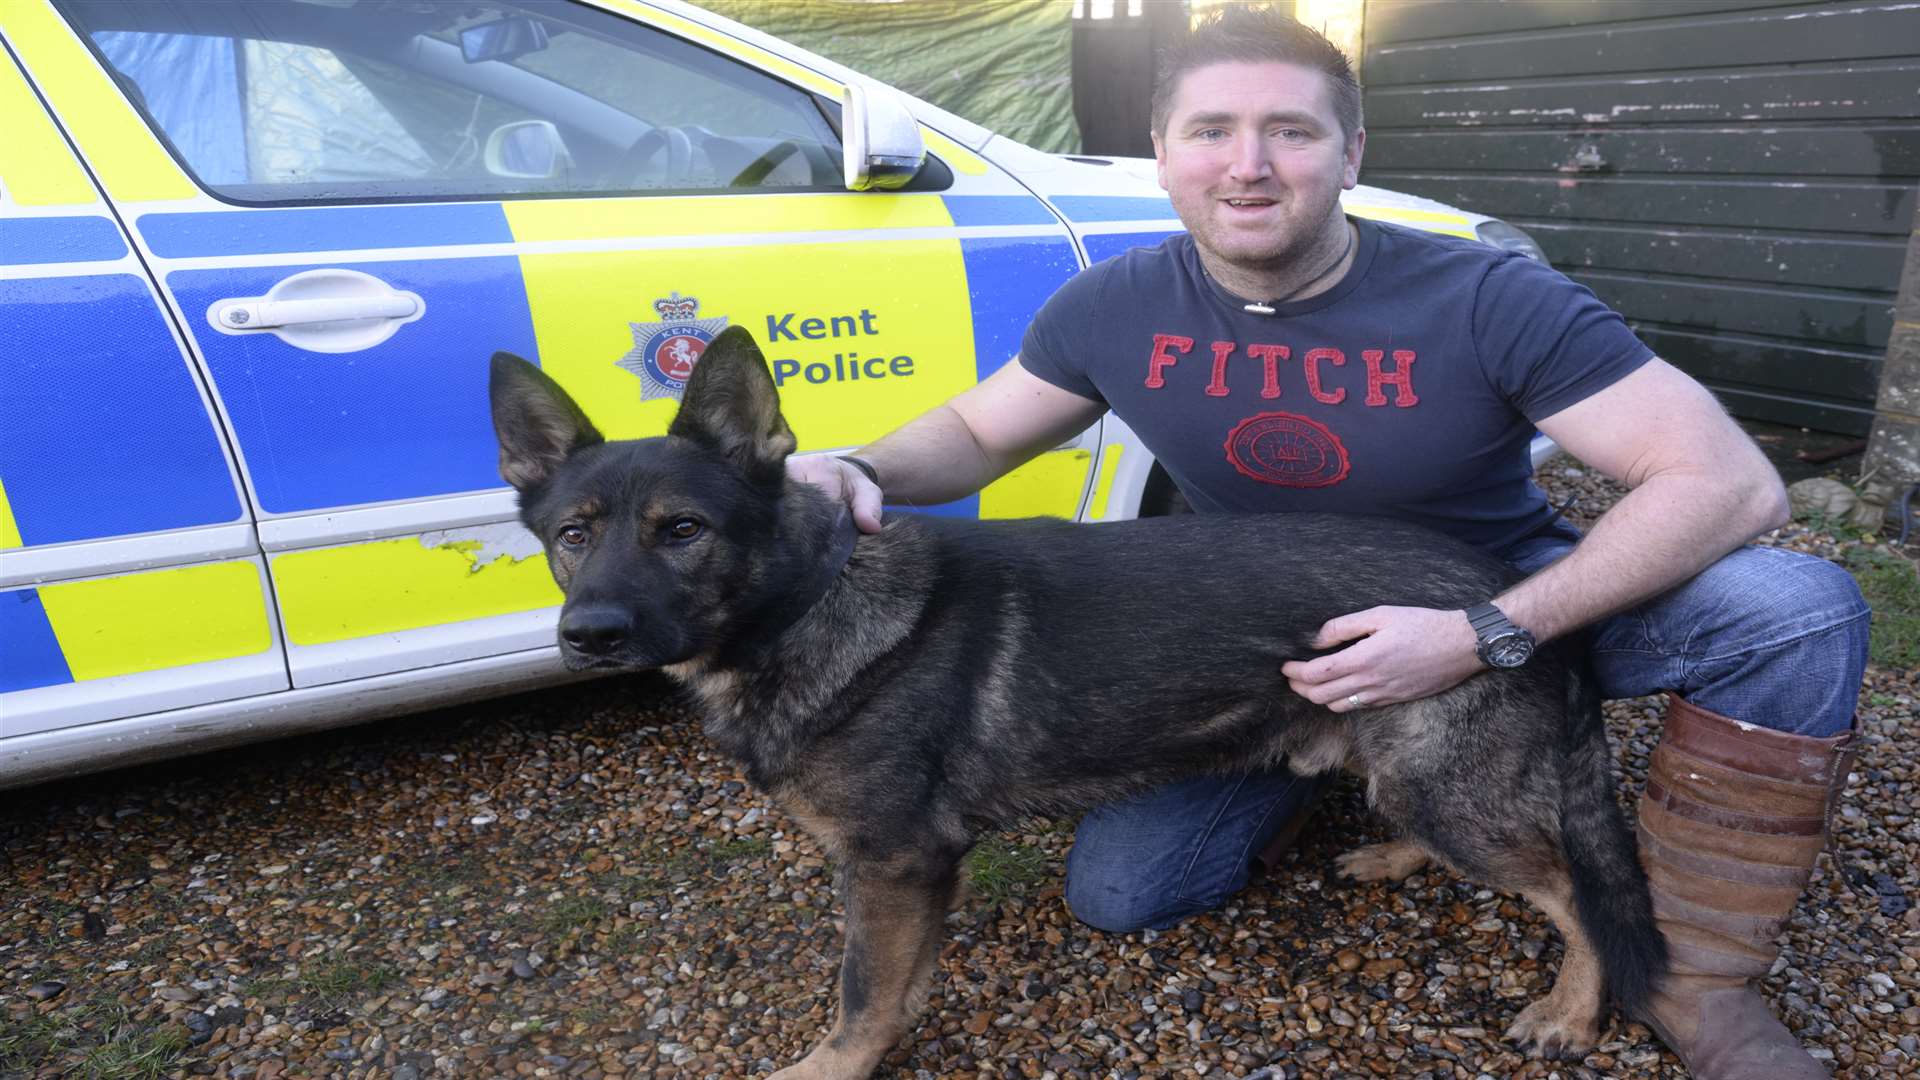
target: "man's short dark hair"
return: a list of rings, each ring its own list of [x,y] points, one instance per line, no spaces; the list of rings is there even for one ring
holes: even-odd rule
[[[1173,95],[1181,78],[1197,69],[1219,63],[1289,63],[1320,71],[1327,77],[1334,110],[1345,138],[1350,139],[1362,128],[1361,90],[1348,57],[1324,36],[1274,8],[1227,5],[1205,13],[1189,34],[1160,50],[1151,100],[1151,124],[1153,133],[1164,137],[1169,120]]]

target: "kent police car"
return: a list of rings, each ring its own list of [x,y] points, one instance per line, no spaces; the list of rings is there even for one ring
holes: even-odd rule
[[[661,434],[701,349],[724,326],[746,324],[762,342],[804,452],[853,448],[977,381],[1014,355],[1027,319],[1079,268],[1180,228],[1144,163],[1045,155],[780,41],[672,0],[462,0],[454,4],[363,0],[7,0],[0,16],[0,645],[0,787],[529,687],[563,678],[552,642],[558,593],[499,476],[486,399],[488,358],[499,349],[538,359],[614,438]],[[971,498],[933,512],[997,518],[1043,514],[1103,521],[1153,510],[1153,461],[1111,417]],[[1511,227],[1429,202],[1365,188],[1349,193],[1348,212],[1506,245],[1526,243]]]

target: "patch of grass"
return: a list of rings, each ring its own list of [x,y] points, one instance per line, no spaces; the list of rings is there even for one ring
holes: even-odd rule
[[[50,1064],[61,1065],[61,1075],[85,1080],[145,1080],[166,1075],[181,1067],[188,1044],[187,1032],[175,1026],[136,1023],[129,1008],[111,1000],[95,999],[53,1014],[36,1016],[0,1027],[0,1075],[24,1075]]]
[[[611,891],[616,893],[627,884],[630,878],[638,875],[638,871],[623,866],[622,867],[588,875],[586,881],[595,891]]]
[[[605,1024],[615,1018],[612,1010],[599,1006],[582,1006],[570,1010],[566,1015],[566,1020],[576,1025],[581,1024],[591,1026],[596,1026]]]
[[[536,926],[542,933],[552,935],[564,935],[574,930],[586,927],[607,916],[610,911],[609,905],[598,897],[590,895],[578,895],[567,897],[546,907],[539,917]]]
[[[178,1027],[159,1027],[117,1031],[109,1042],[89,1049],[80,1063],[78,1075],[88,1080],[144,1080],[167,1075],[176,1068],[188,1045],[187,1033]]]
[[[1859,540],[1865,538],[1869,532],[1850,523],[1844,514],[1838,517],[1829,516],[1824,510],[1812,509],[1797,517],[1812,531],[1825,533],[1842,539]]]
[[[248,994],[259,999],[273,1001],[283,1001],[297,990],[299,984],[296,980],[275,976],[267,976],[247,980],[246,989]]]
[[[639,861],[640,871],[627,882],[626,887],[643,896],[651,896],[663,892],[674,883],[699,877],[707,862],[699,853],[683,848],[667,854],[656,848],[644,853]]]
[[[289,984],[284,980],[256,980],[250,989],[262,997],[261,984],[278,983],[286,991],[297,990],[308,1006],[317,1012],[329,1012],[341,1009],[363,994],[382,990],[398,981],[399,974],[390,967],[367,968],[360,963],[342,958],[303,967],[298,979]]]
[[[603,946],[606,952],[617,957],[630,955],[638,950],[650,938],[650,931],[645,927],[636,923],[616,929],[607,935]]]
[[[487,874],[485,865],[479,857],[471,853],[462,853],[439,861],[417,863],[408,870],[407,875],[430,895],[442,895],[452,892],[455,899],[464,894],[468,888],[486,880]]]
[[[716,843],[708,852],[708,857],[715,865],[722,866],[737,862],[755,860],[765,857],[771,852],[771,840],[760,837],[739,837]]]
[[[40,900],[35,907],[44,921],[35,925],[21,936],[20,945],[55,951],[75,942],[70,936],[71,930],[79,921],[81,910],[78,906],[69,902],[57,900]]]
[[[178,951],[174,933],[170,931],[163,931],[151,936],[142,935],[139,945],[128,958],[133,965],[142,967],[162,963],[172,959]]]
[[[15,1071],[28,1072],[34,1067],[46,1061],[49,1053],[57,1044],[62,1025],[48,1015],[35,1015],[19,1021],[10,1021],[0,1026],[0,1075],[12,1075]]]
[[[1045,853],[1032,846],[1011,842],[999,835],[982,840],[967,856],[966,863],[973,891],[991,904],[997,904],[1009,898],[1023,896],[1046,877]]]
[[[1077,818],[1072,816],[1061,817],[1037,817],[1028,819],[1020,824],[1020,830],[1029,833],[1047,836],[1071,837],[1077,826]]]
[[[629,863],[619,876],[595,879],[618,889],[623,896],[639,899],[659,897],[676,883],[720,876],[736,864],[763,860],[771,854],[772,842],[764,837],[736,837],[716,842],[703,850],[690,847],[671,849],[654,846],[640,852],[637,859]]]
[[[1882,548],[1855,548],[1847,554],[1847,563],[1873,612],[1869,655],[1876,664],[1895,668],[1920,667],[1920,573],[1913,562]]]

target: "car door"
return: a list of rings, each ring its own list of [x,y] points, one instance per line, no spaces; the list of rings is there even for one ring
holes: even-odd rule
[[[931,130],[923,190],[848,192],[839,183],[838,83],[758,46],[653,6],[534,0],[453,5],[27,0],[8,9],[7,33],[30,41],[29,69],[122,217],[196,351],[233,438],[271,573],[294,686],[312,686],[551,644],[555,589],[499,478],[486,400],[486,364],[497,349],[532,358],[562,382],[613,438],[663,433],[689,367],[718,328],[740,322],[759,337],[804,452],[856,446],[966,386],[1014,354],[1025,320],[1078,263],[1059,219],[1003,172]],[[1089,449],[1052,454],[947,513],[1073,515],[1087,490]]]
[[[108,206],[47,115],[14,59],[17,44],[0,24],[0,110],[7,136],[0,140],[0,479],[0,755],[15,755],[38,734],[131,716],[284,691],[289,685],[259,549],[211,403],[152,285]]]

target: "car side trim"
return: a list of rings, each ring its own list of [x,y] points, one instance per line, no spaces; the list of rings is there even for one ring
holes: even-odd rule
[[[85,575],[109,574],[191,564],[257,554],[253,527],[245,522],[0,551],[0,587],[37,584]]]
[[[318,731],[560,683],[587,678],[565,672],[554,645],[543,648],[451,664],[423,672],[417,670],[279,693],[268,699],[246,698],[0,740],[0,790],[281,736]]]

